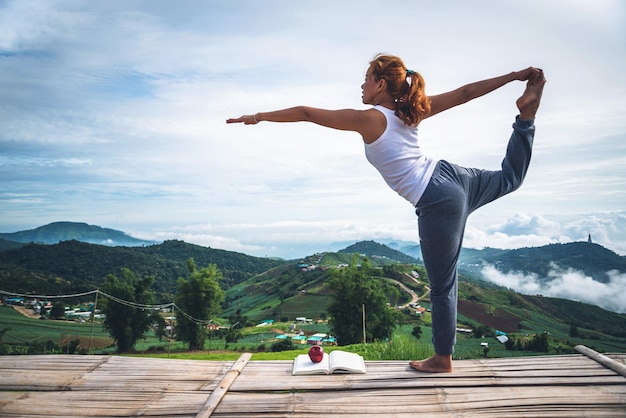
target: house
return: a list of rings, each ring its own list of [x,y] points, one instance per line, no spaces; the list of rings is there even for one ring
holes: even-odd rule
[[[321,337],[315,336],[311,336],[307,338],[307,344],[312,345],[320,345],[322,341],[323,338]]]
[[[5,303],[11,305],[24,305],[24,298],[14,297],[12,298],[7,298],[5,299]]]
[[[307,338],[307,344],[316,345],[320,345],[323,341],[327,336],[327,334],[323,333],[317,333]]]
[[[302,344],[306,344],[307,340],[306,336],[302,335],[296,335],[298,336],[293,336],[292,339],[293,343]]]

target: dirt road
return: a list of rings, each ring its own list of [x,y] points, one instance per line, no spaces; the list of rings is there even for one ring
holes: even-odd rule
[[[13,308],[18,312],[30,318],[38,318],[41,316],[34,311],[34,310],[27,308],[23,306],[19,306],[13,305]]]

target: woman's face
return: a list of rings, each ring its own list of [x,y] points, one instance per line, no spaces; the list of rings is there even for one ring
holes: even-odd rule
[[[374,105],[377,103],[374,103],[376,95],[378,94],[379,90],[380,83],[372,73],[369,69],[366,75],[365,80],[361,87],[362,89],[362,100],[363,104],[369,104]]]

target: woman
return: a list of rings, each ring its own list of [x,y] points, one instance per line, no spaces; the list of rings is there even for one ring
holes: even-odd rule
[[[364,142],[366,157],[381,174],[388,185],[416,208],[422,254],[431,287],[431,310],[435,355],[427,360],[410,362],[410,366],[419,371],[432,372],[452,372],[452,355],[455,342],[457,309],[457,265],[467,218],[476,209],[518,188],[524,179],[530,161],[534,131],[534,120],[540,101],[545,80],[542,70],[533,67],[501,76],[469,84],[449,92],[433,96],[426,96],[424,80],[416,71],[408,70],[399,57],[380,54],[370,62],[362,88],[362,102],[374,107],[367,110],[327,110],[301,106],[276,111],[259,113],[228,119],[227,123],[257,124],[262,121],[289,122],[307,121],[334,129],[353,131],[360,134]],[[417,126],[422,120],[491,92],[514,80],[527,81],[526,89],[516,103],[520,112],[515,121],[501,170],[491,171],[464,168],[443,160],[434,161],[423,154],[417,141]]]

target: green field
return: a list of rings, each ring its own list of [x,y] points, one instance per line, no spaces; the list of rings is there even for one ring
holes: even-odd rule
[[[0,310],[0,330],[6,330],[0,340],[2,344],[18,350],[16,354],[28,354],[16,348],[34,344],[45,344],[49,341],[59,346],[67,346],[70,341],[80,339],[80,349],[97,354],[116,351],[109,333],[103,329],[102,325],[97,322],[92,325],[90,321],[83,323],[64,320],[44,320],[27,317],[15,310],[9,306],[1,305]],[[147,350],[152,347],[167,347],[168,343],[164,341],[160,342],[154,335],[146,334],[146,338],[140,340],[136,346],[136,350]],[[184,345],[175,342],[173,349],[182,349]]]
[[[27,347],[38,344],[45,347],[48,340],[52,343],[45,353],[66,353],[69,341],[80,339],[79,353],[112,354],[117,350],[112,340],[100,323],[47,320],[26,317],[9,306],[0,306],[0,329],[1,333],[0,346],[3,354],[29,354]],[[493,337],[479,338],[458,334],[454,358],[465,359],[488,357],[506,357],[571,353],[573,345],[582,344],[601,352],[626,352],[626,343],[625,339],[590,333],[587,329],[582,337],[570,337],[568,326],[537,312],[525,312],[524,330],[508,335],[518,339],[530,339],[533,335],[546,333],[549,337],[550,352],[509,351]],[[137,355],[177,358],[206,359],[236,359],[244,351],[254,352],[254,360],[292,359],[308,350],[308,345],[295,345],[293,351],[271,352],[271,347],[278,332],[287,332],[294,322],[277,322],[267,327],[250,327],[240,330],[243,336],[235,343],[227,343],[210,332],[202,352],[187,353],[185,343],[174,341],[160,340],[150,332],[134,346]],[[406,360],[424,358],[432,354],[430,321],[427,313],[423,322],[414,320],[397,328],[391,341],[355,345],[340,348],[361,353],[367,360]],[[311,324],[303,324],[296,326],[307,334],[329,332],[328,326],[322,322]],[[416,323],[420,325],[422,332],[421,338],[417,340],[410,334]],[[459,320],[465,323],[472,323],[470,319],[459,314]],[[481,343],[488,343],[487,353]]]

